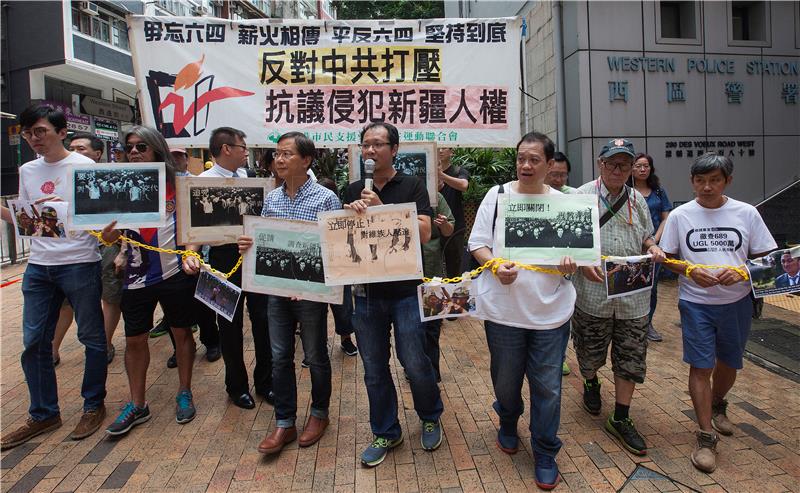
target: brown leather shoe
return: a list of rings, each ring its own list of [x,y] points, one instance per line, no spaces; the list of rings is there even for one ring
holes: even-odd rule
[[[262,440],[258,447],[258,452],[265,454],[271,454],[279,452],[285,445],[294,441],[297,437],[297,431],[295,426],[288,428],[282,428],[276,427],[273,432]]]
[[[318,441],[322,436],[329,423],[329,418],[319,418],[314,416],[310,416],[299,439],[299,445],[302,447],[307,447],[312,445]]]
[[[0,449],[4,450],[15,447],[30,440],[36,436],[58,428],[62,425],[60,414],[51,418],[41,421],[36,421],[29,417],[21,427],[3,436],[0,442]]]
[[[106,410],[103,404],[99,408],[84,412],[77,426],[69,436],[70,439],[75,440],[79,440],[87,437],[91,435],[100,428],[106,416]]]

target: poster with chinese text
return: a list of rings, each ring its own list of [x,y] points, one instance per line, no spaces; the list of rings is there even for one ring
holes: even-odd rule
[[[323,261],[325,266],[325,282],[330,285],[383,282],[399,280],[422,279],[423,273],[416,204],[406,203],[369,207],[364,214],[356,214],[352,209],[319,213],[318,217],[322,246]]]

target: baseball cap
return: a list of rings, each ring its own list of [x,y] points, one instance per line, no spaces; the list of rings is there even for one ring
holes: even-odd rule
[[[606,144],[603,147],[599,155],[600,158],[607,158],[620,153],[624,153],[630,155],[631,157],[635,157],[634,146],[629,140],[621,138],[611,140]]]
[[[112,151],[124,152],[124,147],[121,142],[116,142],[112,147]]]
[[[171,153],[181,153],[187,155],[189,155],[188,154],[185,148],[177,147],[173,148],[170,148],[169,151]]]

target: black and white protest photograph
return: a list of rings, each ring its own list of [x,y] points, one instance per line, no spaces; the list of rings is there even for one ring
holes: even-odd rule
[[[256,247],[256,275],[320,283],[324,283],[324,275],[321,252],[319,243],[310,243],[293,252],[269,247]]]
[[[260,216],[266,196],[274,187],[274,178],[226,178],[189,176],[176,178],[177,220],[177,231],[179,244],[195,243],[216,244],[235,243],[237,238],[243,234],[243,216]]]
[[[202,270],[199,275],[195,293],[195,297],[210,308],[224,317],[231,322],[235,314],[237,305],[241,294],[241,289],[228,281],[216,276],[205,270]]]
[[[607,293],[608,299],[618,297],[631,295],[643,291],[651,289],[653,285],[654,271],[654,264],[650,255],[643,256],[623,257],[607,257],[605,261],[605,266]]]
[[[166,206],[165,163],[120,163],[109,167],[96,164],[82,165],[73,165],[71,169],[68,201],[70,205],[68,219],[68,229],[101,229],[113,220],[117,220],[117,227],[123,228],[158,227],[164,225]]]
[[[103,168],[105,169],[75,171],[74,181],[74,209],[77,214],[120,213],[158,212],[159,206],[159,198],[158,194],[159,178],[157,170],[142,170]]]
[[[264,201],[264,187],[204,187],[194,186],[189,189],[191,208],[191,227],[200,227],[242,225],[242,215],[260,215]]]
[[[432,203],[436,203],[437,197],[437,185],[438,155],[436,142],[401,142],[394,160],[394,167],[398,174],[410,176],[417,176],[425,182]],[[350,163],[350,181],[354,182],[364,177],[364,161],[362,157],[360,148],[356,145],[352,145],[348,148]]]
[[[506,246],[511,247],[593,248],[594,244],[593,239],[592,216],[591,208],[577,211],[564,211],[556,213],[553,218],[519,217],[510,217],[505,220],[505,234]]]

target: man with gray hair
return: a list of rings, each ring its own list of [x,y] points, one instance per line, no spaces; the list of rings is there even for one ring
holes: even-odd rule
[[[689,391],[700,429],[697,433],[697,443],[690,459],[697,469],[709,473],[716,469],[716,446],[719,440],[714,430],[724,435],[733,435],[734,427],[726,415],[727,402],[724,398],[735,382],[737,371],[743,367],[742,356],[751,326],[752,304],[749,296],[750,286],[743,270],[730,268],[743,265],[747,259],[760,257],[778,247],[755,207],[726,196],[723,192],[733,179],[733,162],[727,157],[710,153],[695,159],[690,172],[690,181],[697,198],[673,210],[667,219],[661,240],[662,247],[669,258],[683,258],[690,265],[664,264],[671,270],[680,274],[679,303],[683,341],[683,360],[689,364]],[[692,268],[694,264],[727,266],[720,268]]]

